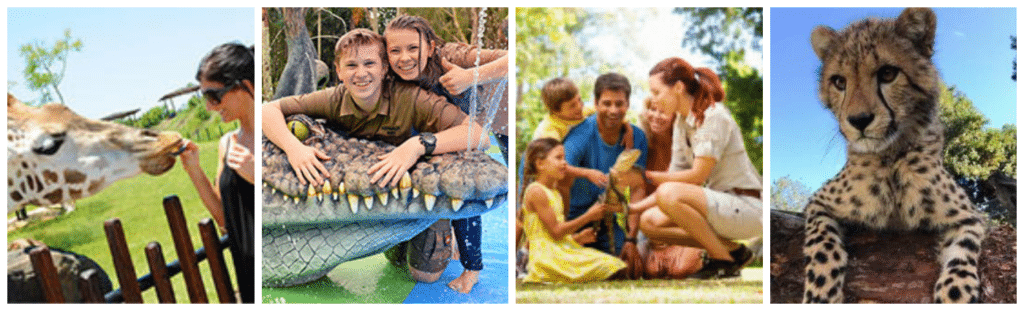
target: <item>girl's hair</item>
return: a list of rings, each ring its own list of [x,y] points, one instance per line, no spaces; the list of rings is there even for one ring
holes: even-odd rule
[[[378,49],[378,55],[381,65],[386,71],[388,65],[384,39],[383,36],[365,28],[357,28],[348,32],[341,37],[336,44],[335,49],[335,66],[341,66],[340,62],[342,58],[354,52],[356,48],[364,46],[376,46]],[[391,92],[388,91],[392,85],[390,75],[385,74],[382,80],[381,91],[381,96],[385,98],[390,98]]]
[[[660,62],[653,67],[649,73],[650,76],[662,73],[661,81],[667,85],[671,86],[678,82],[682,82],[689,94],[693,96],[694,102],[691,109],[699,125],[704,121],[704,111],[715,103],[723,100],[725,96],[724,90],[717,75],[711,69],[704,67],[694,69],[691,65],[684,60],[678,57],[671,57]]]
[[[255,64],[254,63],[254,46],[247,47],[239,43],[227,43],[216,47],[210,52],[202,58],[196,76],[196,80],[216,81],[226,85],[232,83],[239,83],[244,80],[254,81]]]
[[[545,157],[556,147],[562,145],[557,139],[547,137],[534,140],[529,143],[524,154],[523,179],[520,184],[519,197],[519,205],[523,202],[522,196],[525,192],[526,187],[536,179],[537,170],[535,162]]]
[[[423,51],[433,45],[434,47],[432,55],[426,60],[426,66],[420,74],[420,78],[416,81],[420,86],[429,90],[435,88],[439,83],[439,79],[445,72],[441,62],[439,53],[442,47],[445,43],[434,31],[427,21],[421,17],[408,15],[400,15],[390,21],[386,27],[385,32],[396,30],[409,30],[416,31],[419,35],[420,41],[424,41],[427,46],[420,46],[418,60],[423,61]]]
[[[552,149],[563,144],[554,138],[547,137],[535,140],[529,143],[524,154],[525,161],[524,166],[524,175],[534,175],[538,174],[535,162],[547,156]]]

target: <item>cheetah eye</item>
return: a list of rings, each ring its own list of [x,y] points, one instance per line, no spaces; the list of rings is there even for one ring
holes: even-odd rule
[[[846,85],[846,81],[845,77],[837,75],[833,75],[829,80],[832,85],[837,89],[841,91],[845,91]]]
[[[890,65],[886,65],[877,70],[877,75],[879,82],[884,83],[889,83],[893,81],[897,76],[900,70],[896,67]]]

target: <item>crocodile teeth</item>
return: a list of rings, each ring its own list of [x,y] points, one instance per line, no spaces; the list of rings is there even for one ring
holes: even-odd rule
[[[307,191],[307,197],[313,197],[317,195],[317,193],[312,185],[309,185]]]
[[[337,192],[332,192],[331,195],[333,201],[337,202],[339,199],[339,193]]]
[[[393,188],[390,192],[391,195],[397,198],[402,198],[400,197],[399,196],[399,192],[398,188]],[[386,203],[385,204],[386,206]]]
[[[416,188],[412,188],[413,198],[418,197],[419,197],[420,193]]]
[[[397,188],[402,196],[395,195],[400,199],[409,199],[408,195],[412,186],[411,177],[407,171],[400,180]]]
[[[346,192],[345,186],[344,182],[341,182],[338,187],[338,192],[341,194],[345,194]]]
[[[483,201],[485,202],[485,206],[490,207],[488,208],[493,208],[494,199],[493,198]]]
[[[423,196],[424,198],[424,202],[425,206],[428,211],[432,211],[436,203],[436,199],[437,199],[434,195],[428,194],[424,194]]]
[[[294,196],[296,197],[293,197],[295,204],[299,204],[300,202],[300,198],[298,196]]]
[[[382,205],[386,206],[388,202],[389,198],[389,196],[388,192],[385,191],[385,192],[378,193],[377,196],[381,202]]]
[[[348,199],[350,207],[354,215],[357,212],[358,208],[358,196],[357,196],[353,194],[348,194]]]
[[[328,182],[325,182],[322,188],[322,192],[326,194],[326,193],[330,193],[333,191],[332,188]]]
[[[464,201],[460,199],[457,199],[453,198],[452,200],[451,198],[452,204],[452,209],[457,212],[458,211],[461,209],[464,203]]]
[[[363,197],[364,202],[368,210],[372,209],[373,205],[373,196],[365,196],[367,197]]]

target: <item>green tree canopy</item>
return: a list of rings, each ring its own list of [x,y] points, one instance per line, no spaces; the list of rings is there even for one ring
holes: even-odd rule
[[[802,212],[807,204],[812,193],[808,187],[799,181],[791,178],[787,175],[777,179],[772,182],[770,199],[771,209],[799,212]]]
[[[72,38],[70,29],[65,29],[63,39],[59,39],[50,46],[40,41],[22,45],[19,50],[20,54],[27,61],[23,74],[28,83],[29,89],[40,92],[41,96],[37,104],[52,102],[54,93],[61,104],[65,102],[60,90],[59,85],[64,78],[67,65],[67,58],[70,53],[80,51],[83,45],[80,39]]]

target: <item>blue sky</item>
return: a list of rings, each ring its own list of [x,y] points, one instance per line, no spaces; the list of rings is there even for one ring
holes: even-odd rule
[[[868,17],[895,18],[902,10],[898,8],[811,9],[772,8],[770,12],[770,153],[770,167],[771,181],[787,175],[803,183],[812,191],[840,170],[845,162],[845,142],[838,132],[835,118],[821,105],[817,95],[817,70],[820,63],[810,46],[810,33],[817,25],[825,25],[838,30],[853,22]],[[998,128],[1005,124],[1016,124],[1016,82],[1010,79],[1012,62],[1016,54],[1010,47],[1010,35],[1016,35],[1015,8],[1005,9],[937,9],[936,53],[933,59],[944,81],[962,91],[989,120],[988,127]]]
[[[7,80],[17,83],[7,91],[22,99],[31,100],[39,98],[39,94],[28,89],[22,73],[26,63],[18,51],[21,45],[39,40],[50,46],[63,35],[64,30],[70,28],[72,37],[83,40],[83,50],[69,54],[65,78],[60,86],[67,105],[85,117],[98,118],[114,112],[140,108],[144,111],[161,103],[156,101],[163,95],[194,81],[199,60],[214,47],[223,43],[235,41],[248,45],[255,44],[256,27],[253,8],[205,9],[150,8],[132,9],[90,8],[82,9],[36,8],[7,8]],[[183,97],[173,102],[179,106],[186,102]]]

